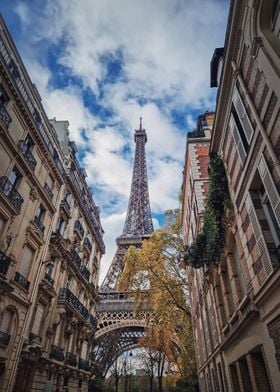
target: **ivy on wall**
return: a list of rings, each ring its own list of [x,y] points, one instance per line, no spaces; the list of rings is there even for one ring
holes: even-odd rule
[[[208,266],[219,263],[221,252],[224,246],[225,234],[223,219],[226,208],[230,206],[230,200],[227,179],[222,159],[215,153],[210,154],[209,185],[209,189],[205,205],[204,218],[204,225],[202,231],[197,236],[185,254],[184,259],[185,263],[195,268],[199,268],[204,265]]]

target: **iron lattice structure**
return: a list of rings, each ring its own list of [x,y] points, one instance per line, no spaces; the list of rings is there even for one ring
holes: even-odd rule
[[[134,139],[136,144],[135,151],[134,165],[132,178],[132,182],[129,201],[127,214],[122,235],[117,238],[117,250],[108,272],[101,286],[101,291],[113,291],[117,290],[117,285],[124,267],[123,262],[123,257],[127,249],[132,245],[137,248],[141,247],[142,241],[150,236],[153,231],[153,225],[150,207],[146,161],[145,146],[147,141],[147,137],[145,129],[142,129],[142,120],[140,117],[140,126],[138,130],[135,130]]]
[[[134,297],[133,292],[127,292],[123,293],[118,291],[118,283],[124,268],[123,258],[127,250],[131,245],[140,248],[144,239],[148,239],[153,231],[153,225],[150,207],[146,161],[145,146],[147,139],[146,131],[142,127],[141,117],[139,130],[135,130],[134,139],[136,144],[132,182],[127,214],[122,235],[117,238],[117,250],[107,274],[101,286],[99,294],[100,301],[98,307],[98,328],[95,339],[94,356],[94,360],[104,375],[117,357],[122,353],[137,346],[139,337],[145,334],[146,321],[151,311],[150,309],[144,309],[140,312],[136,312],[134,308]]]

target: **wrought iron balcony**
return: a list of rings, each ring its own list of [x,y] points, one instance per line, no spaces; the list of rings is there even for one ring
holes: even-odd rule
[[[89,321],[92,326],[96,329],[97,329],[97,318],[95,317],[91,314],[89,314]]]
[[[89,372],[90,370],[90,368],[89,361],[85,360],[81,358],[79,358],[79,369]]]
[[[8,128],[10,123],[11,123],[12,119],[8,112],[7,111],[7,110],[3,104],[0,104],[0,121],[4,124],[6,128]]]
[[[19,149],[20,151],[23,155],[28,165],[31,169],[33,171],[34,171],[37,164],[37,162],[34,157],[29,147],[24,140],[21,140],[19,143]]]
[[[44,279],[49,282],[52,286],[54,283],[54,279],[52,279],[50,275],[47,273],[45,273]]]
[[[88,319],[88,315],[89,313],[87,309],[71,291],[67,288],[61,288],[59,294],[59,301],[63,301],[70,305],[72,309],[78,312],[83,318],[87,320]]]
[[[74,231],[76,231],[80,237],[82,239],[84,235],[84,230],[82,226],[82,225],[79,220],[76,220],[75,223],[74,227]]]
[[[34,218],[34,223],[39,230],[43,233],[45,228],[40,218],[36,216]]]
[[[86,237],[83,244],[86,249],[87,249],[90,254],[92,250],[92,245],[89,239]]]
[[[4,252],[0,251],[0,274],[6,276],[8,269],[10,265],[11,260]]]
[[[14,187],[13,185],[8,178],[3,176],[4,177],[0,177],[0,190],[10,201],[16,209],[19,213],[20,211],[20,209],[23,202],[23,198],[21,196]]]
[[[71,252],[71,257],[75,265],[79,268],[80,268],[81,264],[81,258],[75,249],[72,249]]]
[[[47,193],[51,200],[52,198],[53,200],[53,193],[51,189],[50,188],[46,182],[44,185],[44,189],[45,189]]]
[[[77,362],[76,355],[72,354],[74,353],[68,352],[66,354],[65,360],[65,364],[67,364],[71,366],[75,367],[77,366]]]
[[[16,282],[22,287],[26,290],[28,290],[30,285],[30,282],[22,275],[18,272],[15,273],[14,281]]]
[[[50,358],[57,360],[55,361],[63,362],[65,357],[64,356],[63,349],[58,346],[54,345],[53,345],[50,352]]]
[[[81,274],[85,277],[88,282],[90,277],[90,272],[86,266],[85,265],[81,265],[80,270]]]
[[[0,331],[0,345],[8,346],[10,339],[11,335],[8,334],[4,332]]]

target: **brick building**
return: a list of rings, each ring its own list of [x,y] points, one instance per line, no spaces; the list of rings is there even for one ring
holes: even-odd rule
[[[68,121],[48,120],[37,89],[31,81],[2,18],[0,18],[0,239],[0,391],[50,391],[63,388],[69,391],[87,391],[91,371],[90,356],[91,346],[97,326],[95,315],[97,296],[97,282],[101,256],[104,252],[103,233],[97,208],[85,180],[86,174],[77,161],[75,144],[69,140]]]
[[[201,391],[278,391],[280,381],[280,347],[279,343],[280,327],[280,227],[280,161],[280,42],[279,38],[280,10],[280,1],[237,1],[231,3],[224,49],[216,49],[211,64],[211,85],[218,88],[217,104],[211,138],[210,151],[219,153],[224,162],[232,207],[224,216],[225,242],[221,257],[216,265],[196,269],[188,267],[192,306],[192,312],[197,352],[197,366]],[[185,185],[183,221],[185,241],[190,246],[192,241],[190,217],[186,202],[193,192],[187,179],[188,163],[187,161],[184,180]],[[193,226],[200,229],[199,218]]]

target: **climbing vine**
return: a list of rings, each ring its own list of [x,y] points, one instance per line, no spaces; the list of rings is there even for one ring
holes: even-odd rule
[[[186,264],[195,268],[199,268],[204,265],[212,265],[218,263],[224,244],[225,233],[223,219],[225,210],[230,204],[230,200],[226,175],[222,159],[215,153],[210,154],[209,185],[209,189],[205,205],[204,218],[204,225],[202,230],[195,239],[185,255],[184,260]]]

